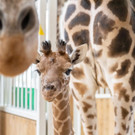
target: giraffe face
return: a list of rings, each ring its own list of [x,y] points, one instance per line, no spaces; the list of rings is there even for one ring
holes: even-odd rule
[[[34,0],[0,0],[0,73],[9,76],[13,76],[23,72],[25,70],[26,70],[35,59],[36,54],[37,50],[38,28],[38,20]]]
[[[67,90],[67,88],[69,84],[70,77],[70,73],[72,70],[74,64],[78,64],[77,63],[82,61],[83,60],[81,56],[82,56],[81,50],[78,49],[74,50],[71,56],[71,57],[65,52],[66,48],[66,43],[62,41],[61,40],[59,44],[58,42],[58,52],[52,52],[51,49],[51,44],[47,42],[43,42],[43,54],[39,59],[37,66],[37,70],[40,74],[41,76],[42,94],[44,98],[44,99],[50,102],[54,100],[57,96],[65,90]],[[85,48],[86,46],[83,46],[81,48],[83,51],[83,47]],[[84,54],[83,56],[85,56]]]
[[[43,49],[43,54],[40,58],[40,62],[37,64],[37,68],[38,72],[42,75],[41,76],[42,94],[45,100],[49,101],[49,102],[53,101],[56,97],[66,89],[67,89],[69,82],[69,76],[71,69],[71,62],[69,56],[63,51],[62,53],[62,50],[57,52],[53,52],[51,51],[51,47],[49,43],[45,42],[42,44],[45,44],[47,47],[44,46]]]

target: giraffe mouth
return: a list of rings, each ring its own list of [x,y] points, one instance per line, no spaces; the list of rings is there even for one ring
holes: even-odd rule
[[[42,94],[45,100],[49,102],[52,102],[55,98],[55,90],[47,90],[43,89],[42,92]]]
[[[56,98],[48,97],[44,96],[44,99],[49,102],[51,102]]]

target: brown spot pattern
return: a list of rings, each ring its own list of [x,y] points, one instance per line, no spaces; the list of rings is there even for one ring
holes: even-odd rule
[[[81,4],[80,5],[85,9],[90,10],[91,6],[91,4],[89,0],[81,0]]]
[[[93,135],[93,132],[88,132],[88,135]]]
[[[54,118],[53,120],[54,126],[54,128],[58,131],[62,124],[61,122],[57,121],[56,122]]]
[[[67,101],[63,100],[58,104],[58,108],[62,109],[67,105]]]
[[[92,96],[89,96],[86,98],[91,100],[92,98]]]
[[[90,16],[88,14],[81,12],[77,14],[71,21],[68,26],[70,30],[74,27],[78,25],[87,26],[89,25],[90,21]]]
[[[117,116],[117,107],[115,107],[114,110],[115,116]]]
[[[127,130],[126,132],[129,133],[129,127],[128,125]]]
[[[108,18],[109,17],[104,14],[102,13],[104,12],[100,12],[96,15],[94,23],[94,33],[93,38],[94,36],[94,43],[98,45],[102,45],[102,39],[106,39],[107,36],[109,32],[113,30],[114,28],[113,27],[115,23],[114,21]]]
[[[132,27],[133,32],[135,33],[135,11],[133,9],[131,15],[130,23]]]
[[[132,91],[135,91],[135,65],[134,68],[131,74],[131,76],[129,82],[131,86]]]
[[[64,30],[64,37],[67,43],[69,41],[69,37],[67,32],[68,31]]]
[[[87,112],[89,108],[85,107],[83,107],[84,114],[85,113]]]
[[[121,133],[117,133],[119,134],[115,134],[118,135],[123,135]]]
[[[70,121],[70,119],[69,119],[64,123],[62,132],[59,134],[64,135],[69,135],[72,130],[72,125]]]
[[[135,102],[135,95],[132,99],[132,102]]]
[[[126,20],[128,14],[127,5],[128,5],[127,0],[112,0],[107,4],[109,5],[107,5],[110,10],[111,10],[113,14],[117,16],[119,19],[119,20],[123,21],[127,21]]]
[[[119,57],[124,55],[128,53],[130,49],[132,41],[131,36],[130,38],[129,31],[127,29],[123,28],[122,27],[119,31],[118,35],[113,39],[110,46],[109,47],[109,51],[108,55],[111,57]]]
[[[90,61],[88,57],[87,56],[84,60],[85,65],[86,64],[90,64]]]
[[[95,116],[93,114],[89,114],[87,117],[87,118],[94,119]]]
[[[84,71],[80,68],[77,67],[73,69],[72,74],[74,78],[79,79],[83,79],[84,77]]]
[[[66,110],[68,109],[66,108],[65,108],[61,113],[59,117],[59,120],[65,120],[67,117],[67,115],[68,117],[70,112]],[[55,116],[57,116],[56,114]]]
[[[129,118],[129,122],[131,119],[131,115]]]
[[[75,5],[72,4],[68,6],[65,16],[65,23],[75,11],[76,9]]]
[[[133,111],[133,107],[131,105],[130,107],[130,111],[132,112]]]
[[[82,102],[85,107],[90,108],[93,106],[89,104],[90,103]]]
[[[91,125],[87,127],[87,129],[92,130],[93,126],[92,127]]]
[[[122,123],[121,125],[124,131],[125,129],[126,131],[126,124],[124,124]]]
[[[114,64],[110,69],[110,73],[114,73],[118,67],[118,63]]]
[[[89,44],[89,31],[87,30],[81,30],[81,31],[74,33],[72,37],[75,45],[77,46],[81,45],[85,43]]]
[[[78,91],[81,96],[83,96],[86,92],[88,90],[86,85],[79,83],[74,83],[74,86]]]
[[[78,101],[79,100],[76,96],[74,92],[74,90],[72,90],[73,97]]]
[[[67,45],[67,49],[66,47],[68,55],[70,55],[73,51],[72,46],[71,45]]]
[[[96,131],[97,127],[96,124],[94,128]]]
[[[67,129],[64,128],[61,132],[60,135],[69,135],[71,130]]]
[[[130,98],[130,97],[127,93],[126,95],[127,90],[126,89],[122,87],[122,83],[116,83],[114,86],[114,91],[118,93],[119,95],[118,99],[121,100],[121,98],[124,98],[125,101],[128,102]]]
[[[115,87],[113,87],[115,92],[119,92],[120,88],[122,87],[122,83],[117,83],[113,86]]]
[[[121,107],[122,118],[125,119],[129,113],[125,108]]]
[[[133,58],[135,59],[135,46],[132,53]]]
[[[130,97],[127,93],[126,95],[127,90],[125,89],[124,89],[120,91],[119,98],[120,99],[123,97],[127,103],[128,102],[129,102]]]
[[[62,99],[63,95],[61,92],[57,97],[58,100]]]
[[[98,58],[102,56],[102,52],[104,51],[100,50],[98,51],[94,50],[94,54],[95,58]]]
[[[105,81],[102,77],[100,81],[101,81],[101,86],[103,86],[107,87],[108,86],[106,81]]]
[[[58,116],[59,112],[59,110],[55,107],[53,105],[53,112],[54,116]]]
[[[125,60],[125,61],[121,63],[121,68],[115,72],[117,72],[116,78],[120,78],[124,76],[128,73],[131,63],[130,60]]]
[[[95,2],[95,9],[96,9],[101,5],[103,0],[94,0]]]

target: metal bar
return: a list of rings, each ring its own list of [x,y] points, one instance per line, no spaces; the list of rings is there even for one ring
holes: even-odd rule
[[[13,81],[13,87],[14,85],[13,90],[13,107],[15,107],[16,101],[16,78],[14,78]]]
[[[12,94],[12,80],[13,79],[9,78],[9,105],[11,108],[12,104],[12,97],[13,99]]]
[[[30,110],[32,110],[32,65],[29,70],[30,70],[30,89],[29,94],[30,92],[29,99]]]
[[[28,71],[26,71],[25,78],[26,76],[26,81],[25,94],[25,108],[27,111],[27,97],[28,91],[27,93],[28,86],[28,82],[27,75]]]
[[[17,108],[19,108],[19,93],[20,81],[20,76],[17,76]]]
[[[38,78],[38,84],[37,89],[38,87],[37,94],[37,131],[36,135],[45,135],[46,131],[46,127],[45,114],[45,101],[44,101],[40,92],[40,81]],[[39,3],[38,7],[39,9],[39,19],[40,25],[42,28],[45,34],[46,30],[46,0],[40,0]],[[40,47],[40,43],[45,39],[45,35],[40,35],[39,38],[39,49]]]
[[[5,77],[1,76],[1,106],[4,106],[4,78]]]
[[[35,87],[34,92],[34,109],[36,112],[37,108],[37,95],[38,83],[36,83],[40,80],[39,79],[36,74],[37,73],[33,73],[35,74],[34,78],[35,76],[34,83],[34,89]]]
[[[76,107],[75,102],[74,105],[73,110],[74,108],[73,113],[74,111],[73,120],[73,124],[76,135],[81,135],[81,122],[80,115],[77,108]]]
[[[56,35],[57,29],[57,0],[49,0],[48,3],[48,9],[47,14],[48,12],[47,17],[47,29],[48,27],[47,34],[47,40],[50,40],[53,46],[52,45],[52,50],[55,51],[56,51],[56,41],[57,33]],[[53,122],[52,117],[53,119],[52,112],[52,104],[50,104],[52,103],[48,104],[48,108],[47,108],[49,116],[48,114],[48,129],[49,127],[48,131],[48,135],[53,135],[54,133],[52,129],[52,124]]]
[[[22,85],[21,90],[21,109],[23,109],[23,92],[24,82],[23,77],[24,79],[24,75],[25,74],[21,75],[21,81]]]

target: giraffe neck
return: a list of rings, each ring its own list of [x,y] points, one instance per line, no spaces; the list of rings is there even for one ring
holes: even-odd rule
[[[72,128],[72,123],[70,115],[69,97],[68,89],[67,91],[66,89],[63,93],[59,94],[53,102],[52,107],[53,111],[53,115],[54,131],[54,135],[72,135],[74,134]]]

